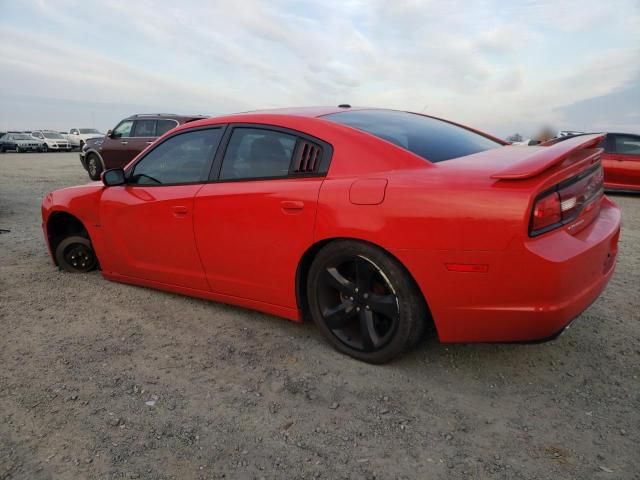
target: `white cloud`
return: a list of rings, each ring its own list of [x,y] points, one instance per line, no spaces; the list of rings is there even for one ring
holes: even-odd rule
[[[48,2],[26,3],[0,18],[0,60],[3,70],[0,86],[5,92],[21,94],[37,91],[40,96],[82,101],[112,102],[195,111],[220,112],[277,106],[348,103],[421,110],[426,106],[428,111],[502,134],[560,120],[556,107],[612,92],[639,72],[637,47],[640,43],[640,10],[634,1],[531,0],[509,3],[490,1],[479,3],[454,0],[449,2],[410,0],[328,0],[321,2],[299,2],[291,0],[259,0],[164,3],[141,1],[80,2],[75,0],[61,0],[54,5]]]

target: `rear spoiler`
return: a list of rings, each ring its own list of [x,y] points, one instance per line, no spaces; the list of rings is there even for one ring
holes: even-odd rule
[[[601,134],[581,135],[563,141],[547,147],[536,147],[535,151],[530,155],[497,173],[492,175],[491,178],[496,179],[515,180],[526,179],[534,177],[554,166],[561,163],[570,156],[581,150],[592,148],[596,147],[607,134],[603,133]],[[512,147],[515,148],[527,148],[525,147]]]

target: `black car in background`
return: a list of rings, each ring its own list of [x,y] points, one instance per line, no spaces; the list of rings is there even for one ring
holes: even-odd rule
[[[15,151],[18,153],[31,151],[36,152],[43,151],[44,144],[27,133],[20,133],[10,132],[3,135],[0,139],[0,151],[3,153],[7,151]]]

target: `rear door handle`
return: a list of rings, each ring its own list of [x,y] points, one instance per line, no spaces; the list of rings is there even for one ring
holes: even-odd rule
[[[304,202],[300,201],[292,200],[284,200],[286,201],[281,201],[281,205],[282,209],[286,212],[301,211],[304,207]]]
[[[146,144],[149,145],[155,142],[151,141],[147,141]]]
[[[188,211],[187,207],[183,206],[174,206],[173,205],[172,210],[174,217],[178,218],[182,218],[186,216],[188,212]]]
[[[126,145],[129,143],[126,141],[122,141],[121,143],[122,145]]]

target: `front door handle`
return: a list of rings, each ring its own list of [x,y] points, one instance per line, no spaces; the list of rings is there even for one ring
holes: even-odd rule
[[[172,210],[174,217],[178,218],[182,218],[187,216],[188,211],[187,207],[183,206],[174,206],[173,205]]]
[[[286,212],[295,212],[303,210],[304,206],[304,202],[300,201],[292,200],[284,200],[286,201],[281,201],[281,208]]]
[[[155,142],[152,141],[147,141],[146,144],[148,145],[150,145]]]
[[[121,143],[122,145],[126,145],[129,143],[126,141],[122,141]]]

